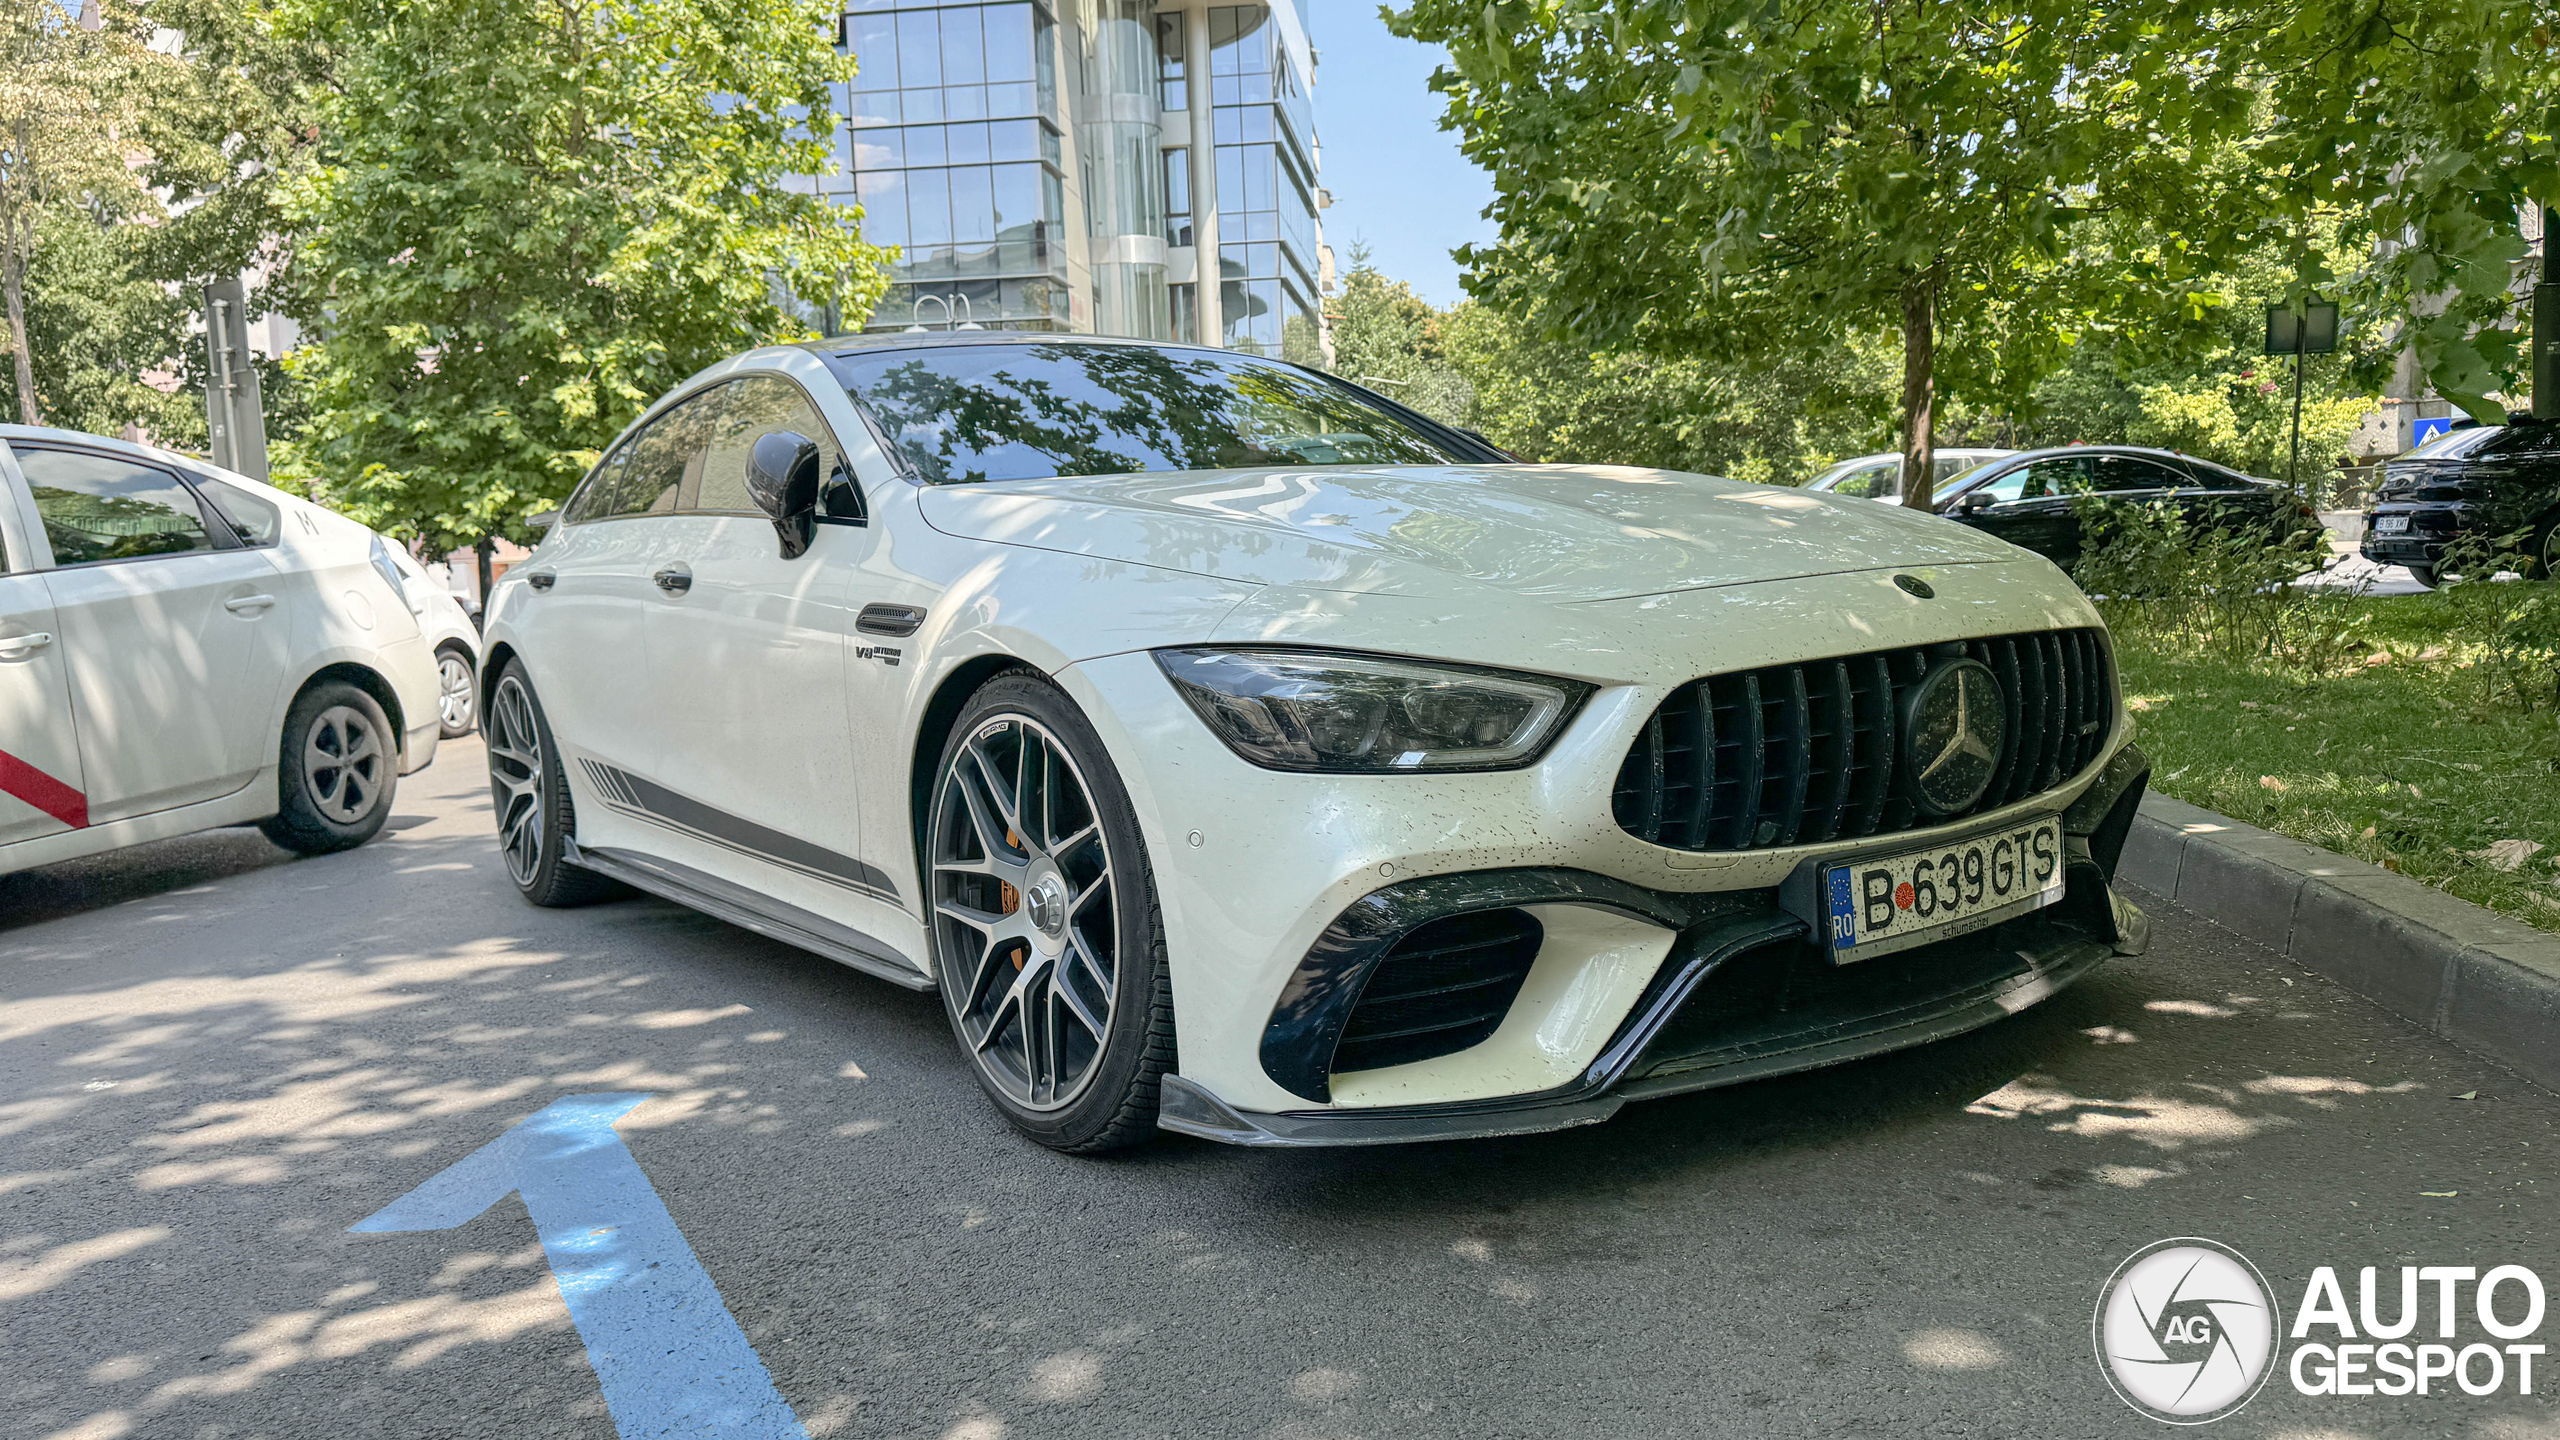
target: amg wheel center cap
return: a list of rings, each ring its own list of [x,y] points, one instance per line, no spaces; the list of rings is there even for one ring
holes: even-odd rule
[[[1978,661],[1964,659],[1935,667],[1907,695],[1903,720],[1903,775],[1905,792],[1923,814],[1933,818],[1956,814],[1977,802],[1996,774],[2005,742],[2004,700],[1996,674]]]
[[[1063,936],[1067,919],[1066,897],[1058,876],[1053,874],[1041,876],[1024,891],[1025,908],[1032,925],[1048,940],[1055,942]]]

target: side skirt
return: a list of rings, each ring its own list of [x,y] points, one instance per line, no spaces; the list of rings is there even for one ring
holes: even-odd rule
[[[622,849],[580,847],[571,839],[564,859],[655,895],[915,991],[933,990],[935,981],[883,943],[859,931],[689,867]]]

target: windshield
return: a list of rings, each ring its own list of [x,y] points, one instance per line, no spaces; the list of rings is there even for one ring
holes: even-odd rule
[[[1215,351],[1078,343],[1006,343],[849,351],[832,357],[830,365],[855,401],[868,409],[913,474],[931,484],[961,484],[1071,476],[1266,466],[1428,464],[1491,459],[1312,372]]]
[[[2497,426],[2478,426],[2446,431],[2400,458],[2408,459],[2427,458],[2458,458],[2468,456],[2499,435],[2505,427]]]

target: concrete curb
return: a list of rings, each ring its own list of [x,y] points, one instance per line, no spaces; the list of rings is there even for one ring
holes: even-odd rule
[[[2154,793],[2145,796],[2121,858],[2118,877],[2167,898],[2360,993],[2430,1031],[2504,1062],[2538,1083],[2560,1090],[2560,939],[2392,872]]]

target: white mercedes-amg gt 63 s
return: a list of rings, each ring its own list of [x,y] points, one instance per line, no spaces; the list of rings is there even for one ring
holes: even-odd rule
[[[275,843],[309,855],[362,845],[386,823],[398,777],[430,763],[439,743],[437,660],[405,593],[393,548],[363,525],[252,479],[190,458],[109,438],[50,428],[0,425],[0,874],[210,828],[257,823]]]
[[[1645,469],[1514,463],[1481,442],[1323,374],[1226,352],[1141,342],[964,331],[760,349],[704,370],[635,422],[576,491],[541,547],[494,589],[481,705],[505,861],[535,904],[574,904],[632,884],[942,998],[961,1051],[1002,1113],[1051,1147],[1100,1151],[1164,1128],[1246,1145],[1361,1144],[1534,1131],[1602,1121],[1626,1101],[1780,1074],[1940,1038],[2015,1013],[2146,938],[2147,921],[2109,887],[2145,778],[2098,615],[2051,563],[1958,525],[1868,502]]]

